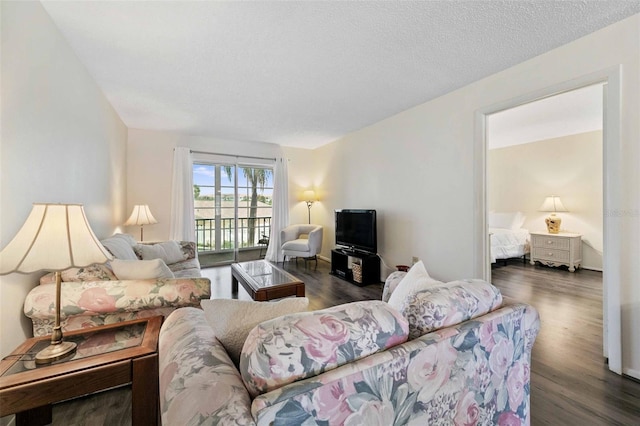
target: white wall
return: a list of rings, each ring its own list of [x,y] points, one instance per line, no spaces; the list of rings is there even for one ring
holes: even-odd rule
[[[283,154],[281,148],[274,144],[255,142],[244,142],[164,132],[135,129],[129,129],[127,155],[128,163],[127,212],[130,212],[135,204],[148,204],[152,213],[157,220],[157,224],[145,226],[144,231],[145,241],[162,240],[168,239],[170,231],[171,189],[173,161],[173,151],[175,147],[187,147],[196,151],[271,158],[279,157]],[[139,227],[127,227],[126,231],[135,236],[139,237]]]
[[[606,214],[619,218],[621,231],[621,286],[623,343],[623,372],[640,378],[640,284],[640,264],[637,260],[640,244],[640,119],[640,15],[636,15],[609,27],[436,99],[379,122],[314,151],[314,160],[319,166],[312,180],[317,181],[327,194],[323,202],[327,211],[337,208],[376,208],[380,216],[379,233],[379,250],[388,265],[410,262],[411,256],[416,255],[423,259],[430,273],[437,278],[446,280],[477,275],[474,245],[479,236],[473,224],[479,209],[475,202],[474,168],[478,166],[474,151],[481,142],[474,137],[474,116],[476,111],[614,66],[622,65],[622,80],[620,162],[609,170],[623,177],[623,183],[618,190],[622,204]],[[333,222],[326,217],[327,237],[332,238]],[[330,241],[322,251],[326,257],[331,246]]]
[[[489,150],[487,154],[487,209],[502,212],[523,211],[527,217],[523,228],[533,231],[543,231],[547,229],[544,220],[549,214],[538,210],[547,195],[559,195],[563,203],[569,212],[557,214],[562,218],[562,230],[583,234],[583,256],[582,267],[602,271],[603,232],[603,168],[602,131],[595,131],[502,148]]]
[[[319,167],[314,158],[314,151],[312,150],[288,147],[283,147],[284,156],[288,159],[289,185],[290,224],[303,223],[307,223],[309,219],[309,211],[306,204],[302,198],[303,192],[311,189],[315,191],[319,201],[314,202],[311,207],[311,223],[326,223],[328,214],[334,214],[331,212],[327,212],[325,201],[326,195],[320,179],[315,171]],[[323,244],[328,250],[332,247],[327,244],[327,234],[325,229]]]
[[[0,247],[6,246],[23,224],[30,211],[32,202],[52,202],[83,203],[92,228],[98,237],[107,237],[123,222],[126,180],[125,168],[126,128],[52,22],[39,2],[1,2],[1,49],[2,119],[0,157],[1,188]],[[9,274],[0,278],[0,354],[4,356],[31,334],[31,322],[22,314],[22,305],[27,293],[37,282],[38,275]]]

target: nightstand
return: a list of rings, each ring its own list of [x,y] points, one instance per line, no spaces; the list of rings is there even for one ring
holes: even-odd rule
[[[533,265],[537,261],[548,266],[557,266],[564,265],[568,266],[570,272],[574,272],[581,263],[582,257],[582,251],[581,234],[562,232],[555,234],[550,234],[546,232],[531,232],[531,254],[530,263]]]

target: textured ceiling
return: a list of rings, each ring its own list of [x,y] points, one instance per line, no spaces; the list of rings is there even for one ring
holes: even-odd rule
[[[257,141],[313,148],[571,41],[640,11],[640,0],[608,1],[490,1],[422,1],[418,2],[342,1],[248,1],[84,2],[44,1],[43,5],[128,127],[176,132],[236,140]]]

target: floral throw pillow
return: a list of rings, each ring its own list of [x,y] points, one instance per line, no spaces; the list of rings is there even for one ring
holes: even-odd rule
[[[97,281],[107,281],[118,280],[109,267],[104,264],[93,264],[86,267],[78,268],[72,268],[62,271],[61,276],[63,282],[74,282]],[[54,273],[49,273],[40,278],[40,284],[44,284],[55,283],[55,277]]]
[[[450,282],[443,286],[436,286],[420,290],[406,298],[400,310],[409,323],[409,338],[413,339],[440,328],[449,327],[485,314],[499,308],[502,304],[502,297],[499,289],[485,281],[477,279],[470,279]]]
[[[300,379],[314,376],[342,365],[405,342],[408,334],[408,325],[405,319],[385,302],[379,301],[366,301],[346,304],[322,310],[288,315],[259,324],[249,334],[243,347],[240,359],[240,371],[246,386],[252,396],[256,396]]]

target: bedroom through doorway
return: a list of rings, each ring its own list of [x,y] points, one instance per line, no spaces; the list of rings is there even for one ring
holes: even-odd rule
[[[570,283],[571,288],[557,288],[558,294],[582,289],[591,296],[589,304],[597,303],[603,313],[603,321],[593,324],[602,338],[600,349],[593,348],[607,358],[608,350],[606,292],[603,287],[605,224],[605,169],[604,152],[606,83],[600,82],[520,104],[485,116],[485,159],[486,163],[485,206],[488,227],[487,252],[490,264],[486,271],[489,278],[494,272],[497,280],[517,283],[522,274],[544,274],[546,280],[557,277],[559,283]],[[554,262],[553,256],[563,256],[569,252],[550,250],[540,253],[539,240],[549,234],[545,220],[550,213],[542,205],[552,196],[559,197],[563,206],[555,214],[562,219],[560,236],[577,237],[580,245],[580,267],[574,272],[562,262]],[[565,242],[563,238],[554,239],[551,235],[547,243]],[[536,261],[542,254],[544,261],[531,263],[532,250]],[[535,233],[538,243],[533,247],[531,233]],[[545,303],[560,303],[547,298]],[[557,307],[553,310],[561,316],[561,310]],[[535,293],[537,288],[533,287],[529,290]]]
[[[487,116],[486,191],[486,206],[489,229],[490,259],[493,267],[498,267],[507,259],[524,258],[529,261],[533,250],[531,232],[537,233],[542,239],[547,231],[545,220],[552,213],[560,220],[561,235],[573,238],[558,238],[550,243],[548,252],[539,252],[546,247],[536,247],[537,258],[550,265],[569,263],[565,251],[553,252],[553,244],[576,244],[580,253],[575,253],[582,268],[603,271],[603,84],[599,83],[531,102]],[[549,212],[545,202],[549,202],[553,196],[555,213]]]

